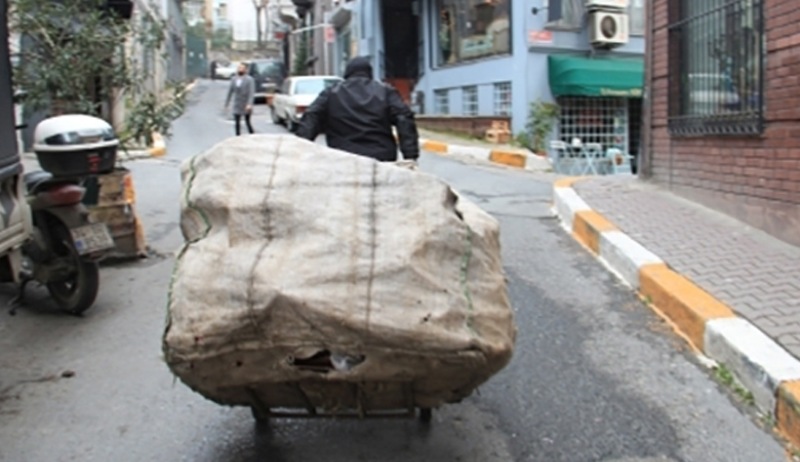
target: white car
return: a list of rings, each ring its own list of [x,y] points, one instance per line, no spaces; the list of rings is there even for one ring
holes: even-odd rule
[[[694,115],[713,115],[725,113],[738,108],[740,104],[740,98],[733,81],[729,76],[721,74],[695,73],[688,75],[689,97],[688,105],[689,114]]]
[[[222,79],[230,79],[237,73],[238,67],[238,63],[230,63],[226,65],[219,64],[215,69],[215,77]]]
[[[276,90],[272,104],[272,119],[275,124],[286,124],[291,131],[295,131],[304,112],[314,101],[322,91],[342,81],[341,77],[333,76],[304,76],[302,77],[291,77],[286,79],[280,89]]]

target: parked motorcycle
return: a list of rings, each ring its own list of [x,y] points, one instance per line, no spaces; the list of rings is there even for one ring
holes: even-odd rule
[[[12,315],[19,303],[23,301],[25,288],[28,283],[35,281],[44,285],[58,306],[69,313],[80,314],[94,304],[99,288],[99,261],[107,250],[114,247],[114,242],[105,223],[89,223],[89,214],[82,202],[86,190],[82,185],[85,177],[110,172],[114,166],[118,141],[110,125],[100,119],[82,115],[67,115],[44,120],[36,127],[34,151],[43,170],[25,173],[20,181],[21,168],[13,168],[0,181],[0,212],[7,218],[0,229],[0,281],[20,283],[19,295],[12,301]]]
[[[115,245],[105,223],[89,223],[89,214],[81,202],[85,192],[82,183],[85,178],[109,172],[114,169],[118,141],[111,126],[101,119],[80,115],[68,115],[46,119],[36,127],[34,149],[43,170],[25,173],[18,151],[15,116],[16,95],[12,91],[8,40],[0,44],[0,282],[14,282],[20,284],[19,295],[11,302],[14,307],[23,300],[25,286],[33,280],[45,285],[57,305],[71,313],[80,314],[94,303],[99,287],[98,259],[102,258],[104,251]],[[0,0],[2,16],[0,23],[0,37],[8,37],[4,0]]]

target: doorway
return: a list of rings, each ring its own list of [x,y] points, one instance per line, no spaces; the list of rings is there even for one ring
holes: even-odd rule
[[[412,92],[420,73],[420,11],[421,0],[383,0],[381,9],[384,50],[381,73],[384,81],[394,86],[400,93],[404,100],[408,103]]]

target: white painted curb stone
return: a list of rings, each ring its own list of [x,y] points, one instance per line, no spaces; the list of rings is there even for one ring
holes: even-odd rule
[[[490,157],[490,152],[484,148],[453,145],[449,145],[448,154],[459,156],[463,156],[472,158],[477,160],[484,161],[489,161]]]
[[[639,272],[643,266],[651,264],[664,264],[663,260],[645,248],[640,244],[621,231],[607,231],[600,234],[600,258],[633,288],[638,290],[640,286]]]
[[[590,207],[578,195],[572,188],[562,188],[554,187],[555,205],[556,210],[562,221],[562,226],[570,233],[572,233],[574,217],[575,213],[582,211],[591,211]]]
[[[781,382],[795,380],[800,380],[800,362],[774,341],[748,321],[741,318],[728,318],[709,321],[706,325],[704,340],[704,353],[729,368],[748,390],[752,392],[757,406],[763,411],[773,414],[776,407],[776,392]]]

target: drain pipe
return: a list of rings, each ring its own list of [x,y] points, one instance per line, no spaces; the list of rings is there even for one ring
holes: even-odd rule
[[[652,131],[653,119],[653,50],[654,26],[655,0],[646,0],[646,31],[645,44],[646,48],[645,57],[645,73],[643,111],[644,118],[643,123],[643,136],[642,145],[644,148],[640,159],[640,163],[638,175],[643,178],[651,178],[653,174],[652,168],[653,160],[653,135]]]

